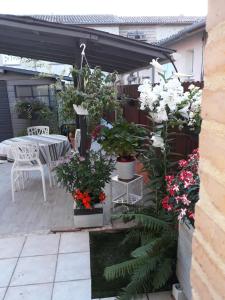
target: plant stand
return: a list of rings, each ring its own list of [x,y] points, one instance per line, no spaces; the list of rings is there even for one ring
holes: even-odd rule
[[[81,228],[98,227],[102,227],[103,225],[103,208],[101,204],[96,205],[93,209],[88,209],[82,208],[84,209],[77,208],[75,202],[74,204],[74,224],[76,228]]]
[[[118,175],[113,177],[112,178],[110,185],[110,193],[111,199],[113,206],[113,211],[114,209],[114,205],[117,204],[125,205],[128,204],[132,205],[142,200],[143,196],[143,177],[142,175],[138,175],[136,174],[133,179],[129,180],[122,180],[118,178]],[[115,186],[115,190],[123,190],[117,195],[113,196],[113,192]]]

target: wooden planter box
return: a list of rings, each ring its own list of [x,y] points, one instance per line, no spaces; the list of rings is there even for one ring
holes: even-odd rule
[[[187,225],[184,223],[180,223],[179,226],[178,248],[177,255],[177,268],[176,270],[177,276],[179,280],[180,286],[184,294],[188,300],[192,300],[192,289],[191,284],[190,275],[192,256],[192,241],[194,229],[191,225]]]
[[[82,209],[74,207],[74,223],[75,227],[80,228],[98,227],[102,227],[103,225],[103,209],[102,205],[99,205],[92,209]]]

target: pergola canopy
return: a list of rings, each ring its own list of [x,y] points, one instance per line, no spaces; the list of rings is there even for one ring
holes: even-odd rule
[[[56,62],[64,64],[79,65],[81,51],[80,46],[81,42],[86,44],[86,56],[91,67],[100,66],[104,71],[111,72],[115,70],[122,74],[140,68],[148,66],[150,61],[154,58],[158,58],[163,61],[170,59],[170,55],[174,50],[138,41],[96,30],[73,25],[69,25],[65,24],[42,21],[29,17],[6,15],[0,15],[0,53],[41,60]]]

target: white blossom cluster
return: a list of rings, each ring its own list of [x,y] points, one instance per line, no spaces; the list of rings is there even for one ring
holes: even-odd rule
[[[140,93],[140,109],[144,110],[148,109],[150,115],[154,122],[159,123],[173,119],[175,115],[183,118],[183,124],[186,124],[191,127],[195,125],[196,121],[196,116],[200,114],[201,96],[201,90],[197,87],[192,84],[189,87],[189,92],[184,92],[183,88],[180,81],[175,76],[166,81],[161,79],[159,84],[153,87],[148,80],[145,80],[142,85],[137,88]]]
[[[187,92],[185,92],[181,83],[178,78],[182,76],[188,77],[188,75],[176,73],[170,78],[166,80],[164,74],[163,67],[155,59],[151,63],[161,76],[159,84],[152,86],[149,80],[144,80],[142,85],[137,88],[140,93],[140,109],[143,110],[147,109],[153,121],[159,124],[168,121],[175,126],[176,124],[180,129],[185,125],[189,126],[190,129],[194,129],[200,121],[201,90],[192,84],[189,87]],[[164,142],[161,136],[155,133],[152,137],[152,146],[161,148],[162,152],[164,149]]]

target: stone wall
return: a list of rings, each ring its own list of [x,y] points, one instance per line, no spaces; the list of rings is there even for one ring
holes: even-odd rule
[[[207,25],[208,39],[205,51],[205,87],[203,93],[202,115],[203,119],[202,130],[200,137],[200,171],[201,179],[200,200],[196,208],[196,229],[194,235],[192,249],[193,254],[192,259],[191,279],[192,283],[192,296],[194,300],[220,300],[225,299],[225,5],[224,0],[209,0],[209,14],[207,20]]]

